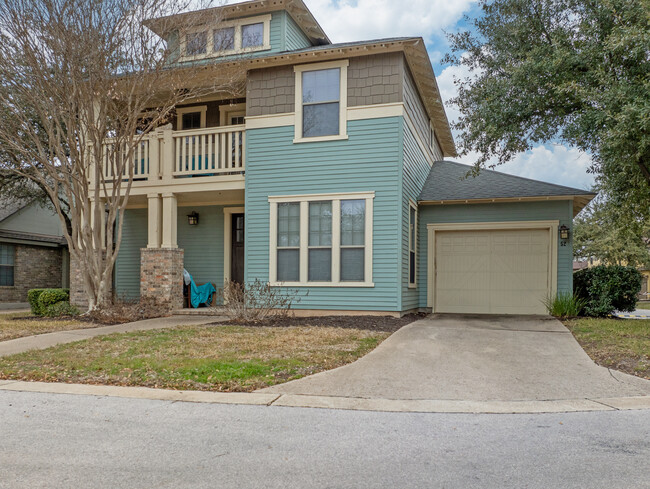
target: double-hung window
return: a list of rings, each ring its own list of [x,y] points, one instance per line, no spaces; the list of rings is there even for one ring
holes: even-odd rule
[[[408,238],[409,256],[409,287],[416,287],[416,263],[417,241],[417,209],[411,201],[409,204],[409,234]]]
[[[271,285],[318,286],[372,286],[372,215],[374,192],[325,194],[298,196],[269,197],[271,219],[270,240],[271,244],[269,277]]]
[[[14,286],[14,263],[15,249],[13,245],[4,244],[0,244],[0,286]]]
[[[294,67],[296,78],[296,94],[295,105],[296,109],[295,132],[295,142],[301,142],[336,139],[346,139],[347,115],[347,72],[348,60],[303,65]]]

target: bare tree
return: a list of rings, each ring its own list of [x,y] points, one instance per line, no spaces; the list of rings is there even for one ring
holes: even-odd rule
[[[210,9],[198,15],[173,16],[197,5],[194,0],[0,0],[0,145],[11,161],[0,164],[7,170],[32,180],[47,192],[61,220],[71,255],[80,264],[90,310],[109,302],[113,267],[120,247],[123,217],[134,176],[135,158],[147,132],[167,122],[177,105],[215,92],[236,93],[241,90],[241,63],[224,63],[207,77],[203,67],[195,65],[172,66],[177,54],[174,47],[142,25],[143,20],[164,16],[161,21],[164,30],[181,32],[199,24],[216,24],[219,10]],[[105,215],[105,239],[101,224]],[[68,210],[62,202],[71,203]]]

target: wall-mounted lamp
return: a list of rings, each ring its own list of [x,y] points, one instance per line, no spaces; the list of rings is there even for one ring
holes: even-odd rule
[[[559,231],[560,239],[564,240],[568,240],[569,238],[570,231],[568,227],[566,225],[562,225],[559,229]]]
[[[197,212],[193,211],[191,213],[187,215],[188,220],[188,224],[192,226],[197,225],[198,225],[199,219],[199,215]]]

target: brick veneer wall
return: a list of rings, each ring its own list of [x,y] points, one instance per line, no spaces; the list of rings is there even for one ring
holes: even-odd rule
[[[184,249],[152,249],[144,248],[140,250],[141,256],[141,266],[140,293],[141,297],[152,297],[170,310],[183,308],[183,279]]]
[[[81,270],[79,263],[71,253],[70,256],[70,303],[78,307],[83,308],[88,307],[88,299],[85,291],[85,287]]]
[[[22,245],[16,244],[14,262],[14,287],[0,287],[0,302],[27,302],[27,291],[34,288],[57,288],[62,286],[62,248],[56,248]]]
[[[348,70],[348,106],[357,106],[401,102],[403,98],[404,60],[402,53],[390,53],[350,58]],[[295,76],[293,66],[283,66],[264,69],[253,70],[249,72],[247,80],[247,116],[269,115],[294,112],[295,98]]]

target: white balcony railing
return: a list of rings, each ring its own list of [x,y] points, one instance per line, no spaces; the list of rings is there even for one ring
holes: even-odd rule
[[[219,176],[226,174],[243,174],[245,169],[245,130],[243,125],[220,127],[181,131],[172,131],[170,124],[154,131],[145,137],[129,158],[133,169],[134,184],[156,184],[163,180],[169,182],[174,179],[192,177]],[[104,144],[102,159],[102,170],[107,181],[113,180],[119,167],[116,163],[126,155],[126,151],[116,148],[113,140],[107,139]],[[129,179],[129,166],[124,164],[122,179]]]

